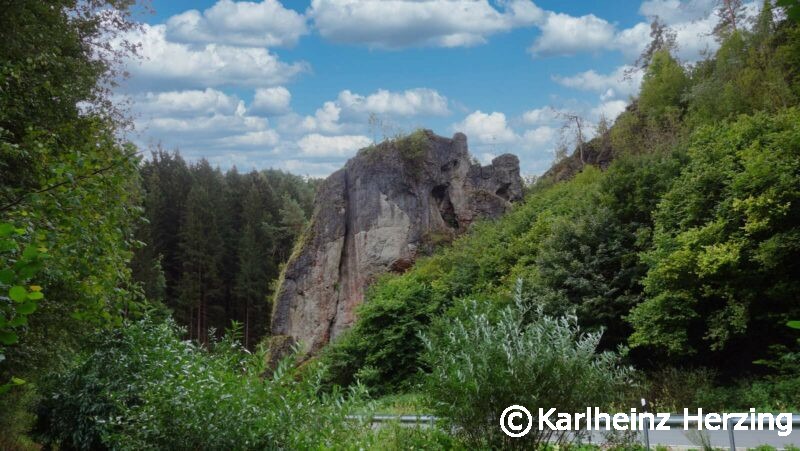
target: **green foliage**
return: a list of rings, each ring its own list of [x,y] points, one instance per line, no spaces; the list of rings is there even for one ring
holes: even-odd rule
[[[317,373],[309,370],[301,378],[285,360],[270,380],[262,380],[264,353],[249,354],[239,345],[241,329],[216,343],[207,351],[179,338],[183,334],[172,322],[160,323],[144,320],[128,324],[112,333],[95,337],[94,350],[81,355],[67,371],[52,375],[38,408],[37,436],[43,443],[69,449],[296,449],[329,448],[358,436],[363,426],[344,417],[353,412],[360,394],[353,390],[347,398],[340,392],[320,395]]]
[[[430,146],[430,132],[423,129],[418,129],[409,134],[398,134],[394,137],[372,145],[358,151],[373,160],[386,156],[388,152],[396,152],[400,158],[402,163],[407,166],[411,174],[416,174],[421,170],[424,157]]]
[[[694,408],[701,407],[708,410],[710,406],[698,404],[699,393],[706,392],[714,386],[716,374],[707,368],[688,368],[664,367],[648,373],[644,385],[644,397],[650,403],[653,411],[664,412],[680,412],[685,408]]]
[[[365,449],[387,451],[412,450],[463,450],[468,449],[466,445],[441,428],[427,425],[418,427],[412,427],[396,423],[383,424],[371,433],[360,436],[353,437],[349,443],[338,443],[336,449]]]
[[[35,312],[44,296],[41,285],[28,285],[33,277],[39,272],[47,257],[47,250],[42,243],[31,239],[25,228],[17,228],[9,223],[0,223],[0,254],[3,258],[3,264],[0,268],[0,314],[0,364],[6,360],[5,350],[7,346],[18,344],[20,330],[29,325],[28,316]],[[25,380],[11,374],[5,381],[0,379],[0,396],[13,388],[25,384]],[[43,235],[37,235],[41,240]]]
[[[666,48],[655,52],[644,76],[639,96],[638,105],[640,110],[649,120],[658,122],[668,120],[675,116],[680,114],[682,97],[688,86],[688,78],[680,64],[672,57]]]
[[[437,302],[435,292],[418,277],[406,277],[386,276],[368,292],[369,301],[360,308],[358,313],[360,321],[337,340],[336,345],[327,349],[323,357],[328,372],[327,377],[329,382],[347,386],[358,380],[370,387],[373,394],[380,394],[382,386],[399,384],[416,372],[419,366],[418,352],[422,345],[417,332],[430,323],[435,314],[441,314],[441,301]]]
[[[654,346],[672,355],[685,355],[702,351],[705,360],[735,346],[737,360],[753,361],[764,354],[770,344],[791,342],[789,331],[783,324],[800,314],[795,297],[800,287],[795,276],[798,272],[800,205],[800,134],[798,110],[792,109],[774,116],[761,114],[702,129],[695,136],[689,150],[690,161],[680,177],[662,200],[655,214],[654,248],[645,255],[651,269],[644,280],[648,299],[633,310],[630,319],[635,329],[630,342],[636,346]]]
[[[741,379],[733,383],[721,384],[715,371],[700,367],[693,369],[669,367],[648,373],[644,389],[645,397],[656,410],[676,412],[686,408],[702,408],[708,411],[746,411],[751,407],[759,411],[795,411],[799,408],[796,395],[800,381],[796,373],[755,378],[751,377]]]
[[[421,393],[411,392],[404,392],[406,393],[394,394],[378,398],[374,401],[373,406],[376,412],[398,415],[417,415],[426,413],[426,407],[424,403],[424,398]]]
[[[695,125],[711,123],[716,120],[728,119],[738,114],[750,114],[757,111],[774,111],[797,103],[797,81],[793,67],[799,47],[796,37],[797,27],[785,22],[776,27],[768,1],[752,31],[739,30],[733,33],[724,40],[713,58],[698,64],[693,71],[692,86],[688,95],[689,123]]]
[[[629,109],[618,116],[613,127],[609,130],[610,140],[616,155],[634,155],[644,153],[649,150],[648,135],[647,131],[648,125],[644,118],[638,111],[638,106],[636,110]]]
[[[424,392],[435,413],[446,418],[455,426],[454,431],[475,447],[496,448],[534,448],[550,440],[560,443],[570,439],[547,430],[538,430],[535,422],[529,434],[519,439],[508,438],[496,424],[503,410],[511,405],[518,404],[533,409],[543,406],[554,407],[559,412],[579,412],[587,406],[607,408],[621,399],[631,382],[631,370],[620,365],[619,356],[610,352],[596,353],[601,333],[585,333],[577,326],[576,317],[551,318],[539,310],[528,310],[521,296],[517,295],[514,304],[495,312],[488,312],[476,302],[468,302],[463,311],[463,317],[439,321],[425,339],[425,361],[432,370],[423,383]]]
[[[132,284],[127,266],[133,245],[132,228],[137,217],[138,185],[136,149],[119,138],[126,123],[108,99],[108,88],[119,75],[116,63],[132,49],[121,35],[132,29],[127,0],[91,1],[35,1],[3,2],[0,18],[0,225],[0,338],[0,385],[5,393],[0,399],[0,436],[12,437],[26,427],[27,415],[19,411],[28,405],[39,375],[58,366],[85,332],[120,324],[123,317],[137,314],[143,305],[137,287]],[[27,389],[9,391],[7,383],[18,385],[24,378]]]
[[[430,139],[425,130],[419,129],[406,136],[399,137],[394,140],[396,146],[404,159],[410,162],[417,161],[424,156],[430,144]]]
[[[793,21],[800,22],[800,3],[796,0],[777,0],[776,4],[781,7],[785,9],[788,17]]]
[[[9,223],[0,223],[0,253],[3,257],[4,264],[0,272],[0,325],[0,363],[4,358],[3,347],[17,343],[19,336],[13,331],[28,324],[27,317],[36,310],[38,301],[44,298],[41,287],[36,285],[27,286],[31,280],[41,269],[48,255],[43,243],[31,240],[30,234],[25,228],[17,228]]]
[[[140,212],[136,148],[121,139],[127,123],[109,99],[110,88],[121,76],[117,64],[133,50],[124,37],[134,26],[128,10],[131,0],[104,0],[81,2],[70,0],[21,2],[3,1],[0,19],[0,230],[0,360],[0,428],[0,448],[26,442],[17,436],[27,428],[32,415],[25,411],[36,397],[37,380],[43,373],[58,368],[85,334],[99,328],[114,328],[124,317],[140,314],[143,304],[139,289],[131,280],[128,265],[135,242],[132,231]]]

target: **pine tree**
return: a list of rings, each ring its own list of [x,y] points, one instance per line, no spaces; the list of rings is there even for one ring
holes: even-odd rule
[[[236,279],[235,292],[241,320],[244,325],[244,332],[245,346],[249,347],[252,340],[263,333],[264,325],[269,321],[264,312],[269,310],[263,307],[268,298],[267,294],[269,283],[268,271],[272,265],[267,250],[270,246],[269,237],[265,236],[263,227],[266,217],[264,206],[264,197],[254,182],[247,193],[242,203],[242,227],[241,236],[238,247],[239,269]]]
[[[306,223],[306,216],[298,202],[287,193],[284,193],[281,200],[280,215],[281,224],[286,228],[290,236],[295,237],[300,235]]]
[[[247,191],[246,176],[242,176],[235,166],[224,174],[223,202],[221,208],[220,229],[223,242],[223,251],[221,261],[221,290],[226,303],[220,307],[224,309],[223,317],[219,321],[219,327],[224,329],[229,326],[230,320],[238,318],[235,296],[235,282],[239,268],[238,253],[239,242],[242,232],[242,204]]]
[[[717,0],[717,15],[719,20],[713,31],[713,33],[720,42],[740,29],[741,23],[744,18],[744,10],[742,0]]]
[[[143,165],[142,172],[146,194],[145,210],[149,225],[149,240],[147,244],[153,256],[161,256],[161,264],[166,281],[165,296],[168,306],[175,307],[174,302],[179,296],[176,283],[170,283],[179,279],[183,270],[181,258],[180,241],[180,233],[186,201],[192,182],[188,166],[178,152],[170,153],[158,147],[152,154],[151,161]]]
[[[647,69],[651,63],[656,53],[663,50],[671,53],[677,49],[676,37],[676,32],[668,27],[657,15],[651,23],[650,28],[651,28],[650,35],[651,40],[636,61],[635,67],[642,69]]]
[[[218,198],[222,187],[218,172],[213,171],[207,161],[203,160],[193,169],[194,179],[187,198],[182,228],[180,232],[180,243],[183,268],[180,284],[180,298],[185,322],[189,324],[190,337],[195,338],[202,343],[206,343],[208,339],[207,333],[209,325],[209,308],[218,306],[222,298],[221,281],[221,263],[223,252],[223,241],[219,226],[220,220],[218,215],[221,205]]]

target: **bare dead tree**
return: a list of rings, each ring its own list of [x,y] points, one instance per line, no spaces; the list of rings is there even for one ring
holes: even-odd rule
[[[725,37],[738,30],[738,26],[744,17],[744,9],[742,4],[742,0],[717,0],[717,7],[716,14],[720,18],[712,33],[720,40],[724,39]]]
[[[586,123],[583,117],[576,113],[565,111],[561,111],[557,114],[562,118],[564,122],[561,128],[562,136],[567,133],[574,132],[576,147],[579,153],[582,165],[585,165],[585,158],[584,151]]]

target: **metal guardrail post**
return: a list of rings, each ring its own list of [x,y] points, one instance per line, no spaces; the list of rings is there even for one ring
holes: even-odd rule
[[[730,451],[735,451],[736,449],[734,435],[734,422],[732,418],[728,418],[728,429],[730,444]]]
[[[645,419],[646,424],[644,429],[643,434],[645,442],[645,446],[648,451],[651,449],[650,444],[649,430],[653,425],[649,418]],[[647,408],[648,406],[645,398],[641,398],[641,404],[644,412],[647,412]]]

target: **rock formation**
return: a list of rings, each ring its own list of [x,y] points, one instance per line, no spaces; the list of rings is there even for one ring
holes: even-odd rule
[[[357,306],[363,301],[365,289],[377,276],[388,271],[401,272],[410,267],[417,256],[430,251],[434,243],[449,239],[462,232],[477,218],[500,216],[513,201],[521,198],[523,188],[517,156],[507,154],[498,156],[487,167],[471,163],[466,136],[458,132],[451,140],[427,131],[419,131],[409,136],[363,149],[341,169],[330,176],[319,187],[315,202],[315,211],[307,230],[287,264],[275,298],[271,327],[273,336],[285,346],[287,341],[302,343],[301,353],[314,353],[353,323]]]

